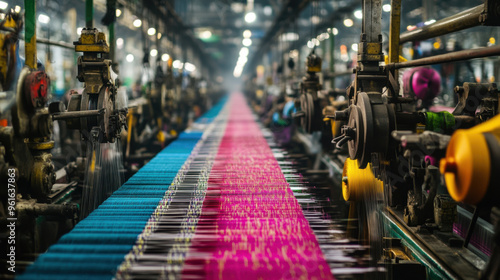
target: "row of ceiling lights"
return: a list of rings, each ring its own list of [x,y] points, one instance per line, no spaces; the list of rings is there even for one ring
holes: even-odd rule
[[[248,48],[252,43],[251,37],[251,33],[249,30],[245,30],[243,34],[244,39],[243,39],[242,43],[244,47],[240,51],[240,55],[235,68],[233,74],[237,78],[241,76],[244,67],[248,59],[247,57],[249,52]],[[329,38],[329,31],[334,35],[338,35],[338,29],[334,28],[325,33],[321,34],[316,38],[314,38],[308,41],[307,46],[310,48],[312,48],[319,45],[321,41]],[[248,12],[245,16],[245,21],[250,24],[256,20],[256,14],[253,12]],[[344,25],[347,27],[351,27],[354,23],[352,19],[348,18],[344,20]],[[362,17],[362,11],[357,9],[354,13],[354,16],[359,19],[363,18]],[[391,8],[391,4],[385,4],[382,8],[384,12],[390,12]],[[357,50],[357,44],[353,44],[352,48]],[[296,40],[299,38],[293,38]]]
[[[240,77],[243,71],[244,67],[248,60],[249,48],[252,44],[252,40],[251,38],[252,34],[250,30],[245,30],[243,33],[243,38],[242,43],[243,47],[240,49],[239,56],[233,74],[236,78]],[[253,1],[249,1],[249,6],[246,7],[250,9],[245,15],[244,19],[246,23],[252,23],[256,21],[257,17],[256,13],[253,10]],[[272,10],[264,13],[272,14]]]
[[[196,70],[196,66],[188,62],[183,63],[179,60],[175,60],[172,64],[173,68],[181,69],[183,68],[187,71],[192,72]],[[162,36],[162,34],[152,27],[150,27],[147,31],[148,36],[154,36],[156,33],[159,40]],[[136,18],[132,23],[134,27],[138,28],[142,26],[142,19]],[[161,55],[161,60],[165,62],[170,59],[170,55],[166,53]],[[134,58],[133,54],[128,54],[126,57],[126,61],[130,63],[134,61]],[[158,50],[153,48],[150,52],[150,57],[156,57],[158,54]],[[204,36],[209,38],[213,35],[210,31],[206,31],[200,36]],[[123,39],[118,37],[117,42],[117,46],[123,45]],[[116,17],[119,17],[122,13],[120,9],[116,9]],[[118,40],[122,40],[119,45]]]
[[[243,71],[244,67],[248,60],[249,50],[248,46],[251,46],[252,42],[251,38],[252,34],[253,33],[249,30],[245,30],[243,33],[243,38],[242,43],[243,47],[240,49],[239,53],[239,57],[233,73],[234,77],[238,78],[239,77],[240,77]]]

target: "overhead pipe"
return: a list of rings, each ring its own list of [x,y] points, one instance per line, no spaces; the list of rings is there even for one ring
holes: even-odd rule
[[[397,69],[413,67],[444,63],[451,62],[473,59],[477,58],[481,58],[500,55],[500,45],[495,46],[486,47],[468,50],[465,50],[438,55],[409,61],[390,64],[387,66]]]
[[[429,25],[414,29],[414,30],[405,32],[400,35],[400,44],[403,44],[407,42],[420,41],[451,33],[476,26],[482,25],[484,21],[482,19],[485,9],[484,5],[480,5],[438,21]]]

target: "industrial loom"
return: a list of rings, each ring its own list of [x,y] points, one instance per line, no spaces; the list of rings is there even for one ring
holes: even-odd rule
[[[328,259],[325,255],[339,255],[326,252],[349,246],[356,252],[356,245],[347,245],[345,240],[338,240],[320,248],[319,239],[328,239],[333,227],[314,206],[314,200],[300,186],[300,176],[291,173],[285,162],[277,162],[280,155],[270,147],[263,131],[256,122],[243,96],[237,92],[226,98],[204,115],[189,129],[142,168],[100,206],[36,260],[19,279],[201,279],[270,278],[333,279],[331,268],[337,260]],[[317,227],[314,231],[310,224]]]

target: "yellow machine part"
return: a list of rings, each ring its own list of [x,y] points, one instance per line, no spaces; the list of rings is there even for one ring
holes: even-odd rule
[[[337,137],[338,136],[340,135],[336,135],[337,131],[338,127],[337,129],[337,123],[339,123],[334,120],[330,120],[331,122],[331,127],[333,138]]]
[[[384,61],[386,65],[389,64],[389,56],[385,55],[384,57]],[[407,59],[400,55],[399,58],[399,62],[406,62],[407,60]]]
[[[342,190],[344,199],[347,201],[359,201],[363,199],[363,195],[369,193],[377,194],[378,193],[383,193],[383,182],[377,179],[374,175],[371,169],[371,163],[364,169],[360,169],[359,165],[357,160],[352,160],[348,158],[345,162],[343,170]]]
[[[307,66],[307,72],[321,72],[321,65],[319,66]]]
[[[162,120],[161,118],[157,118],[157,122],[159,130],[157,136],[157,140],[161,143],[163,144],[164,143],[166,139],[162,129]]]
[[[500,142],[500,115],[499,115],[486,122],[466,130],[462,129],[456,131],[452,136],[447,149],[446,157],[441,160],[440,165],[440,170],[445,179],[448,191],[453,199],[457,201],[469,204],[478,204],[484,197],[490,184],[492,159],[490,151],[483,133],[490,133]]]
[[[6,41],[5,39],[10,35],[6,32],[2,32],[0,35],[0,48],[1,46],[0,55],[0,72],[3,78],[4,83],[6,83],[9,66],[9,53],[14,55],[17,44],[5,45]],[[17,24],[11,16],[8,16],[3,22],[3,26],[7,28],[16,28]],[[5,91],[9,89],[1,89]],[[12,56],[10,60],[14,59]]]
[[[106,37],[104,33],[102,32],[98,32],[96,33],[82,34],[79,40],[79,45],[78,43],[75,47],[75,51],[78,52],[97,52],[108,53],[109,51],[109,47],[106,42]]]

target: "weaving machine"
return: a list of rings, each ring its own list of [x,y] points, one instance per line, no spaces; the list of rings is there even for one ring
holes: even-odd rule
[[[392,0],[388,10],[383,0],[363,0],[355,14],[361,28],[360,42],[351,46],[353,57],[348,56],[349,39],[342,41],[340,60],[354,62],[341,72],[325,74],[322,59],[329,60],[330,71],[335,71],[334,36],[347,30],[349,23],[340,31],[327,21],[327,33],[312,34],[322,28],[315,22],[335,5],[333,17],[349,13],[361,3],[351,3],[337,12],[336,1],[283,1],[283,10],[262,40],[254,30],[245,30],[234,78],[239,77],[247,60],[256,74],[245,90],[259,110],[260,123],[241,93],[232,93],[199,118],[200,113],[213,97],[207,95],[206,84],[224,79],[218,74],[212,75],[211,58],[200,50],[199,43],[213,32],[199,27],[194,42],[169,1],[106,1],[106,14],[109,37],[93,26],[93,0],[85,0],[86,23],[73,47],[82,54],[77,60],[79,81],[85,83],[83,92],[71,92],[67,108],[59,102],[48,104],[50,79],[36,57],[35,1],[26,1],[26,65],[15,88],[12,127],[0,128],[0,177],[19,195],[1,199],[1,208],[17,202],[14,214],[1,213],[3,224],[18,218],[17,257],[19,274],[5,274],[20,279],[481,279],[500,278],[500,118],[498,86],[491,79],[457,83],[455,108],[439,103],[446,77],[429,65],[500,55],[500,47],[491,39],[487,46],[410,60],[401,57],[403,43],[417,42],[479,25],[500,26],[500,1],[486,0],[483,4],[439,21],[427,21],[400,35],[402,0]],[[143,36],[140,93],[128,104],[113,70],[115,39],[113,23],[126,8],[127,24]],[[0,85],[6,89],[16,85],[12,78],[17,60],[17,36],[24,21],[12,10],[0,24],[0,43],[5,44],[0,54]],[[52,133],[55,119],[76,132],[81,157],[57,172],[54,167]],[[295,60],[304,58],[303,50],[295,50],[304,36],[297,27],[288,35],[289,17],[297,16],[295,25],[301,22],[300,10],[309,4],[311,26],[304,72],[294,71]],[[390,12],[388,54],[384,56],[383,11]],[[345,91],[334,88],[335,77],[354,74]],[[138,52],[119,54],[130,66]],[[70,171],[77,174],[70,183],[58,181]],[[261,46],[246,46],[253,31]],[[287,78],[282,66],[287,57],[291,75]],[[131,177],[123,184],[123,166],[127,167]],[[289,85],[296,77],[303,77],[300,83]],[[2,244],[14,230],[2,235]],[[327,36],[332,53],[326,51]],[[287,93],[287,85],[298,94]],[[121,141],[128,124],[127,138]]]
[[[348,263],[357,263],[356,258],[342,256],[346,248],[363,256],[367,249],[335,236],[335,227],[314,205],[314,199],[303,190],[300,177],[291,173],[289,162],[282,162],[281,166],[241,95],[235,94],[220,103],[199,119],[193,128],[185,132],[145,166],[100,206],[39,258],[19,279],[140,279],[161,279],[180,278],[191,279],[282,278],[332,279],[331,268],[341,268]],[[321,248],[326,252],[337,252],[326,257]],[[310,223],[317,226],[314,232]],[[376,269],[368,271],[378,273]]]
[[[344,165],[342,185],[345,200],[350,202],[351,211],[360,217],[360,231],[354,234],[371,244],[373,258],[395,263],[417,261],[427,268],[423,276],[429,279],[498,279],[498,273],[498,229],[498,203],[496,199],[499,185],[495,172],[498,162],[499,94],[495,83],[465,83],[454,88],[459,100],[454,109],[442,111],[429,107],[442,82],[430,68],[414,68],[403,75],[404,94],[400,94],[399,69],[499,55],[500,49],[496,46],[483,48],[473,51],[460,51],[408,61],[400,57],[400,44],[424,40],[479,25],[496,25],[497,1],[491,1],[437,22],[400,34],[401,8],[405,1],[391,1],[391,12],[389,38],[389,55],[385,59],[382,51],[381,14],[382,0],[364,0],[363,5],[363,22],[354,81],[347,89],[346,96],[349,100],[349,107],[330,116],[341,127],[341,134],[332,139],[338,149],[347,146],[349,156]]]

